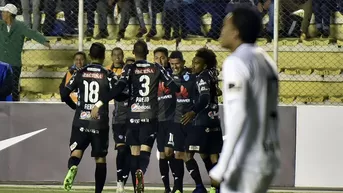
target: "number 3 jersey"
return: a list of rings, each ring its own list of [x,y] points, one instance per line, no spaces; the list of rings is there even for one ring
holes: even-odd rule
[[[149,119],[157,119],[157,114],[159,109],[157,97],[158,97],[158,93],[159,81],[164,82],[165,86],[167,87],[171,86],[174,91],[177,87],[171,77],[161,65],[157,64],[150,63],[146,61],[142,60],[143,61],[137,61],[131,65],[126,65],[123,70],[122,74],[118,82],[125,82],[129,86],[131,94],[130,93],[129,106],[128,119],[139,119],[143,121]]]
[[[78,100],[74,118],[73,122],[73,126],[79,127],[83,127],[85,129],[97,129],[97,130],[109,128],[108,103],[105,103],[99,110],[99,117],[96,119],[91,118],[91,111],[94,107],[95,103],[99,101],[99,96],[108,94],[111,88],[111,84],[113,84],[116,78],[113,73],[109,71],[104,68],[99,64],[90,64],[80,70],[73,75],[66,87],[73,91],[73,90],[77,90],[78,96]]]

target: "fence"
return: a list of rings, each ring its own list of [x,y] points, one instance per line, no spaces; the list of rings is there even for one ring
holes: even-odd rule
[[[92,42],[98,41],[104,43],[107,49],[105,64],[111,65],[111,50],[115,47],[120,47],[124,50],[125,58],[132,57],[132,45],[139,36],[147,40],[150,51],[148,60],[154,60],[152,51],[158,47],[166,47],[169,51],[178,50],[183,52],[187,67],[190,66],[196,50],[205,46],[215,51],[220,69],[224,59],[228,56],[229,52],[219,46],[218,39],[222,21],[228,11],[232,10],[238,2],[249,4],[254,0],[146,0],[108,0],[44,0],[24,0],[20,2],[11,0],[21,9],[23,14],[18,15],[16,19],[24,21],[34,29],[43,33],[50,40],[52,47],[51,51],[29,38],[25,43],[22,58],[21,93],[21,100],[36,101],[59,101],[58,87],[62,78],[73,63],[73,54],[80,49],[87,52]],[[265,27],[258,42],[278,63],[280,81],[280,102],[286,104],[328,104],[337,105],[343,102],[343,86],[341,73],[343,68],[343,56],[342,52],[343,27],[342,2],[338,0],[256,0],[252,6],[256,6],[264,17]],[[33,14],[33,24],[26,18]],[[334,16],[332,20],[330,26],[330,16]]]

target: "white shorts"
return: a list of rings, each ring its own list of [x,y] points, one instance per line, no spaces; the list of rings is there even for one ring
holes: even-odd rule
[[[228,180],[225,180],[221,183],[220,190],[221,193],[266,193],[275,175],[275,171],[269,174],[264,174],[259,172],[249,171],[242,169],[234,172],[233,172]]]

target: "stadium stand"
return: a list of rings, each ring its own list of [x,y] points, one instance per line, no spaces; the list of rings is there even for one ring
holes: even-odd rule
[[[279,59],[278,63],[280,79],[280,102],[286,104],[304,104],[317,103],[324,104],[328,103],[333,104],[343,103],[343,78],[342,74],[343,66],[343,56],[342,52],[343,38],[343,16],[337,11],[331,27],[332,39],[304,39],[293,38],[279,39]],[[77,50],[77,39],[65,39],[57,37],[50,37],[51,44],[53,49],[49,50],[35,42],[27,41],[24,46],[23,61],[23,70],[21,82],[21,96],[23,100],[34,101],[59,101],[58,86],[66,70],[72,63],[72,56]],[[148,43],[150,50],[160,46],[163,46],[171,50],[177,49],[183,52],[186,60],[186,65],[190,65],[195,52],[199,48],[206,46],[216,52],[220,66],[228,53],[227,51],[222,49],[217,41],[196,37],[188,40],[183,40],[179,43],[172,41],[151,39]],[[126,32],[126,39],[118,42],[112,39],[91,40],[94,41],[99,41],[105,44],[107,48],[106,64],[110,62],[110,50],[117,46],[124,48],[126,58],[132,56],[131,50],[138,27],[137,22],[132,18]],[[260,39],[258,43],[261,46],[272,56],[273,51],[273,43],[266,40],[268,39]],[[113,34],[117,34],[118,28],[118,20],[114,23],[108,18],[108,31]],[[163,33],[161,23],[161,14],[158,14],[157,21],[157,37],[162,37]],[[209,28],[211,21],[211,16],[207,14],[202,18],[205,25],[205,30]],[[309,32],[310,36],[315,36],[316,32],[314,24],[314,18],[312,17]],[[85,52],[89,49],[90,43],[89,41],[84,40]],[[94,34],[98,34],[97,27],[98,21],[96,16]],[[57,18],[63,20],[65,15],[60,11]],[[145,13],[145,21],[149,25],[149,18]],[[268,21],[267,14],[264,19],[266,24]],[[298,15],[303,16],[301,10]],[[149,59],[152,60],[152,55],[151,53]],[[20,15],[17,19],[22,20]],[[43,22],[45,16],[42,14]],[[332,43],[333,39],[338,40]]]

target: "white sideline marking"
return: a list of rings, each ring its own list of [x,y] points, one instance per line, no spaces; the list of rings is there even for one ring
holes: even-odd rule
[[[0,151],[5,149],[18,143],[35,135],[36,135],[41,132],[45,131],[48,128],[44,128],[44,129],[39,130],[25,134],[14,137],[0,141]]]

